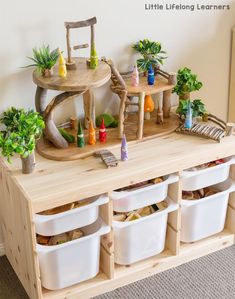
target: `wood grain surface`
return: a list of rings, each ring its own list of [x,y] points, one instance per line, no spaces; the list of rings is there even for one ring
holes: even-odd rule
[[[99,65],[95,70],[88,68],[86,62],[87,58],[72,58],[75,60],[77,68],[74,70],[69,70],[65,78],[60,77],[58,74],[58,64],[54,68],[54,73],[52,77],[46,78],[41,75],[35,70],[33,73],[33,82],[38,86],[42,88],[47,89],[62,91],[82,91],[89,88],[99,87],[106,83],[110,79],[111,75],[111,71],[109,66],[105,62],[99,61]]]

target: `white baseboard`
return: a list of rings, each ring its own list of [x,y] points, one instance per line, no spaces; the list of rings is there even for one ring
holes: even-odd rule
[[[3,256],[5,254],[5,250],[4,245],[3,243],[0,243],[0,256]]]

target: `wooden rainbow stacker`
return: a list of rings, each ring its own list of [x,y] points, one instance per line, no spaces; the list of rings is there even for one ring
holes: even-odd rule
[[[180,243],[181,223],[181,208],[169,213],[165,248],[162,253],[127,266],[116,265],[114,262],[115,244],[112,230],[101,239],[100,258],[100,270],[97,276],[86,281],[64,288],[56,290],[49,290],[42,287],[39,261],[36,240],[35,214],[79,200],[103,194],[110,194],[113,190],[150,179],[171,174],[179,174],[179,180],[169,185],[168,196],[177,204],[181,205],[182,183],[182,174],[183,170],[211,161],[235,155],[235,136],[226,137],[219,143],[189,136],[183,136],[174,134],[129,145],[129,162],[119,162],[117,167],[107,169],[100,160],[92,156],[80,160],[59,162],[45,159],[37,154],[37,163],[35,172],[30,175],[25,175],[21,173],[20,159],[13,159],[13,163],[9,165],[6,161],[1,160],[1,190],[0,207],[6,255],[26,291],[31,299],[61,299],[90,298],[163,271],[224,248],[234,244],[235,230],[235,193],[230,194],[225,227],[223,231],[217,234],[193,243]],[[112,226],[113,209],[112,201],[108,200],[106,204],[102,205],[99,211],[101,217],[108,226]],[[235,167],[231,166],[230,177],[235,181]],[[116,157],[120,157],[120,149],[111,150]]]

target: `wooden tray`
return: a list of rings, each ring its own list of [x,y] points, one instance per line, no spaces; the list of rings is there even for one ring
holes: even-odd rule
[[[68,148],[64,149],[58,149],[53,146],[50,142],[42,138],[38,141],[37,146],[37,150],[40,155],[51,160],[66,161],[74,160],[86,157],[92,155],[97,151],[103,149],[107,149],[111,150],[112,148],[121,147],[121,141],[118,137],[118,128],[107,128],[107,143],[101,143],[98,141],[99,129],[98,127],[96,130],[97,143],[95,145],[91,145],[87,144],[88,135],[88,131],[84,130],[86,145],[84,148],[79,148],[74,144],[70,144]],[[169,134],[175,131],[179,124],[178,118],[176,114],[172,113],[170,118],[164,120],[164,125],[156,125],[156,112],[152,112],[150,120],[145,120],[144,125],[144,132],[142,141],[136,140],[137,120],[137,115],[136,113],[129,115],[127,120],[125,124],[125,132],[128,143],[133,143],[142,142],[146,140],[158,137]],[[74,135],[77,133],[74,131],[69,131]]]

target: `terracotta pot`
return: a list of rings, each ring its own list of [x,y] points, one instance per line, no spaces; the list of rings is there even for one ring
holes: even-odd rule
[[[22,173],[25,174],[29,174],[33,172],[35,168],[35,155],[34,150],[29,156],[25,158],[21,157],[22,165]]]
[[[43,76],[47,78],[47,77],[51,77],[53,74],[53,69],[45,69],[42,74]]]
[[[179,100],[189,100],[190,98],[190,93],[187,93],[179,96]]]

